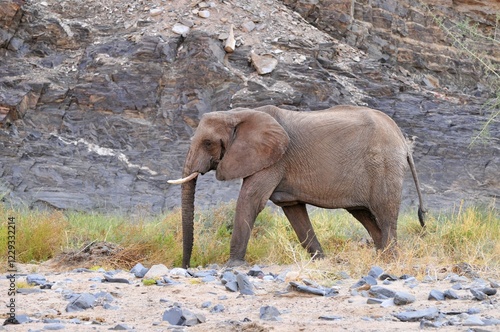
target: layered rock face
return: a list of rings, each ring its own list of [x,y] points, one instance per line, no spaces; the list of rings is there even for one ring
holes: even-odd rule
[[[415,137],[414,156],[428,206],[449,209],[463,200],[488,203],[500,194],[499,125],[494,121],[490,127],[491,142],[468,147],[471,139],[487,118],[483,106],[488,94],[478,84],[480,75],[470,61],[458,55],[458,51],[420,7],[410,1],[352,2],[274,1],[203,2],[193,7],[189,1],[111,1],[105,4],[98,2],[0,0],[0,194],[9,204],[66,209],[159,213],[178,206],[180,201],[180,188],[166,184],[166,179],[179,177],[192,134],[202,113],[236,107],[252,107],[270,104],[298,111],[312,111],[340,104],[368,105],[391,115],[409,137]],[[239,181],[218,182],[209,173],[199,179],[197,204],[207,206],[238,197]],[[490,15],[479,10],[459,12],[455,5],[442,2],[438,8],[445,14],[468,15],[487,27]],[[277,59],[277,65],[269,74],[259,75],[251,62],[252,54]],[[233,53],[224,52],[224,40],[232,23],[237,46]],[[409,175],[404,195],[406,205],[411,205],[417,198]],[[498,60],[498,49],[486,47],[492,59]],[[423,30],[435,39],[425,44]],[[171,30],[183,26],[182,32]]]

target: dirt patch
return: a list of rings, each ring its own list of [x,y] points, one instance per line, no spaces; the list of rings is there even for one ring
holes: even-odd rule
[[[84,244],[80,249],[67,251],[61,253],[51,260],[45,263],[46,266],[55,270],[66,271],[79,267],[89,269],[97,266],[116,267],[123,266],[128,267],[133,265],[132,258],[127,256],[124,248],[117,244],[103,241],[94,241]]]

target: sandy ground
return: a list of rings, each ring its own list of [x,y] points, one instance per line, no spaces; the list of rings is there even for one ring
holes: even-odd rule
[[[289,271],[285,282],[270,281],[249,277],[254,286],[256,296],[244,295],[226,290],[219,280],[205,283],[196,278],[172,277],[179,284],[168,286],[144,286],[140,280],[127,272],[118,274],[130,280],[131,284],[89,281],[92,277],[103,278],[102,272],[58,272],[41,265],[18,265],[18,271],[28,273],[41,273],[48,281],[57,283],[54,288],[30,294],[16,294],[16,313],[28,315],[34,322],[0,327],[2,331],[30,331],[41,330],[49,326],[43,319],[58,319],[65,326],[65,330],[78,331],[105,331],[122,324],[139,331],[169,331],[174,330],[197,331],[372,331],[420,330],[420,322],[402,322],[393,316],[399,312],[437,307],[447,320],[454,319],[460,321],[460,325],[439,327],[443,331],[475,331],[478,327],[483,331],[500,331],[500,325],[488,326],[463,326],[466,315],[456,315],[472,309],[479,312],[475,315],[482,319],[491,318],[500,319],[499,294],[491,296],[485,301],[475,300],[468,289],[455,291],[461,298],[456,300],[428,301],[429,292],[434,289],[444,291],[451,288],[452,283],[445,279],[429,282],[419,280],[417,287],[411,288],[400,279],[385,287],[414,294],[417,302],[403,306],[392,305],[385,308],[379,304],[367,304],[367,298],[358,293],[353,295],[350,287],[360,279],[347,279],[336,281],[334,285],[340,293],[332,298],[306,294],[288,289],[289,279],[302,280],[295,266],[275,266],[261,267],[265,274]],[[119,309],[107,310],[99,305],[84,311],[67,313],[65,309],[69,302],[62,294],[62,290],[75,293],[96,293],[102,291],[112,294],[115,300],[111,304]],[[163,313],[174,305],[178,304],[194,313],[202,313],[206,318],[206,322],[190,327],[175,328],[162,319]],[[278,321],[267,321],[260,318],[260,309],[264,306],[275,306],[281,313]],[[7,292],[10,282],[2,276],[0,284],[2,308],[8,303]],[[218,313],[211,313],[212,307],[221,303],[226,310]],[[322,320],[319,316],[339,316],[334,321]],[[207,301],[212,302],[208,308],[202,308],[202,304]],[[78,318],[82,324],[74,324],[69,321]],[[464,287],[475,281],[469,277]],[[6,318],[6,310],[2,309],[1,318]],[[17,281],[23,281],[26,277],[20,276]],[[248,268],[238,270],[246,272]],[[488,276],[481,276],[484,281]]]

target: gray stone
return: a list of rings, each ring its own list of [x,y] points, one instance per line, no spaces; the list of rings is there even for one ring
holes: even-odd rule
[[[474,315],[470,315],[463,321],[462,325],[465,326],[481,326],[485,325],[485,324],[480,317]]]
[[[29,294],[40,293],[44,292],[43,290],[35,288],[18,288],[16,291],[16,293],[21,294]]]
[[[210,311],[212,313],[219,313],[224,311],[225,309],[224,305],[220,304],[218,304],[214,306]]]
[[[431,320],[435,318],[439,315],[439,311],[438,308],[434,307],[430,307],[430,308],[419,310],[411,311],[407,311],[395,314],[394,316],[398,319],[405,322],[410,322],[419,321],[423,319]]]
[[[470,291],[472,295],[473,295],[475,299],[479,301],[483,301],[487,299],[488,297],[483,291],[476,289],[471,288]]]
[[[66,308],[66,312],[71,312],[82,311],[91,308],[95,305],[96,298],[91,294],[87,293],[83,293],[81,294],[76,294]]]
[[[416,301],[416,300],[415,296],[409,293],[399,291],[395,293],[394,300],[394,304],[399,305],[404,305],[412,303]]]
[[[257,277],[262,276],[263,278],[264,274],[262,270],[258,265],[255,265],[249,270],[248,275],[250,276]]]
[[[252,31],[254,30],[256,26],[254,22],[252,21],[245,21],[245,22],[241,24],[242,30],[247,33]]]
[[[30,274],[26,276],[26,282],[31,285],[43,285],[47,282],[46,278],[42,275],[38,274]]]
[[[481,311],[481,309],[474,307],[472,307],[467,310],[467,314],[472,315],[479,314]]]
[[[141,263],[137,263],[130,271],[130,273],[134,274],[136,278],[143,278],[149,270],[148,268],[144,267]]]
[[[376,298],[368,298],[366,303],[369,304],[374,304],[381,305],[384,301],[384,299]]]
[[[172,274],[172,270],[171,272],[165,265],[162,264],[152,265],[151,267],[144,276],[143,278],[146,279],[160,279],[164,276],[168,274]]]
[[[112,305],[109,303],[104,303],[103,306],[104,309],[109,310],[118,310],[121,308],[118,306]]]
[[[202,10],[198,11],[198,16],[202,18],[209,18],[210,16],[210,11],[208,10]]]
[[[276,59],[271,55],[258,55],[252,52],[251,57],[252,63],[258,74],[263,75],[268,74],[274,71],[274,70],[278,64],[278,60]]]
[[[172,31],[177,34],[181,35],[185,38],[190,31],[190,29],[189,27],[179,23],[177,23],[172,27]]]
[[[105,302],[112,302],[115,300],[113,296],[109,293],[107,292],[101,291],[95,294],[94,295],[95,298]]]
[[[374,286],[372,285],[377,285],[378,283],[376,279],[377,278],[370,275],[367,276],[365,276],[361,279],[363,280],[368,284]]]
[[[66,328],[67,326],[65,324],[57,323],[51,323],[43,326],[43,329],[46,330],[61,330]]]
[[[233,271],[224,271],[221,277],[221,283],[225,285],[225,284],[229,282],[233,282],[236,281],[236,276]]]
[[[106,273],[102,276],[104,277],[103,281],[107,282],[116,283],[124,283],[128,284],[131,282],[127,279],[118,277],[114,277],[113,275]]]
[[[111,328],[108,329],[111,330],[124,330],[124,331],[128,330],[132,330],[134,329],[125,324],[121,323],[119,324],[118,324]]]
[[[397,276],[390,274],[386,273],[382,273],[379,277],[380,280],[384,280],[384,281],[388,280],[391,281],[395,281],[399,279]]]
[[[453,290],[451,289],[444,291],[444,296],[446,299],[450,299],[454,300],[459,299],[459,298],[458,294]]]
[[[201,277],[202,282],[209,283],[207,282],[212,282],[216,280],[216,276],[212,275],[208,275],[206,276],[202,278]]]
[[[486,287],[482,289],[482,292],[487,295],[490,296],[496,295],[497,294],[497,290],[494,288],[490,287]]]
[[[381,267],[377,266],[373,266],[368,273],[368,275],[376,279],[380,277],[384,272],[384,271]]]
[[[318,319],[323,320],[332,321],[344,319],[343,318],[342,316],[334,315],[322,315],[318,317],[320,318]]]
[[[396,293],[396,292],[387,288],[380,286],[375,286],[377,285],[370,287],[369,294],[372,296],[381,299],[391,298],[395,297]]]
[[[201,308],[207,308],[211,306],[211,301],[206,301],[202,303]]]
[[[430,291],[428,298],[428,300],[444,301],[445,299],[445,294],[441,291],[433,289],[433,290]]]
[[[188,277],[189,275],[188,271],[186,269],[182,268],[173,268],[173,269],[169,271],[169,273],[171,276],[175,276]]]
[[[240,293],[244,295],[255,295],[254,291],[253,290],[253,285],[245,274],[240,273],[236,275],[237,282]],[[226,287],[227,289],[227,285],[226,283]]]
[[[329,297],[332,296],[339,294],[337,290],[333,288],[330,288],[322,287],[318,285],[315,287],[304,285],[299,284],[296,282],[289,282],[292,287],[292,288],[300,292]]]
[[[238,290],[238,283],[235,279],[235,281],[232,281],[225,283],[225,288],[228,290],[232,292],[237,292]]]
[[[484,322],[484,325],[489,326],[496,325],[500,325],[500,319],[494,318],[485,318],[481,320]]]
[[[366,280],[362,279],[359,280],[354,284],[349,288],[351,289],[357,289],[367,284]]]
[[[215,270],[207,270],[205,271],[198,271],[193,274],[194,277],[197,278],[203,278],[209,276],[215,276],[217,275],[217,271]]]
[[[183,317],[183,313],[181,308],[177,307],[175,307],[165,311],[162,318],[163,321],[167,321],[172,325],[178,325],[180,326],[184,324],[185,320]]]
[[[186,309],[178,307],[174,307],[165,311],[162,318],[163,321],[168,321],[171,325],[186,326],[191,326],[206,322],[205,321],[205,317],[201,314],[196,314]]]
[[[15,322],[11,324],[21,324],[28,323],[33,321],[28,315],[22,314],[16,314],[15,317]]]
[[[260,308],[260,319],[270,321],[280,321],[281,319],[279,316],[281,315],[280,311],[275,307],[273,306],[264,306]]]

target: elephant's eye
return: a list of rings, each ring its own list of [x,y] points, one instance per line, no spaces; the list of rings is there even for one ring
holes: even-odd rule
[[[203,143],[204,147],[208,149],[212,147],[213,143],[211,140],[204,140]]]

